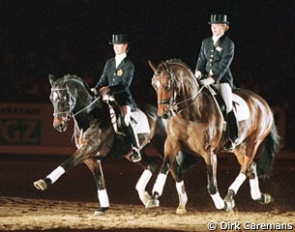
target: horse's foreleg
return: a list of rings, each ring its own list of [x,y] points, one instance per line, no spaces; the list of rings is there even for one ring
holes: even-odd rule
[[[151,197],[145,189],[152,176],[152,172],[148,169],[145,169],[143,172],[136,185],[136,189],[138,193],[140,199],[145,206],[146,206],[149,200],[151,200]]]
[[[250,188],[251,198],[256,201],[263,204],[267,204],[271,202],[271,197],[269,194],[261,193],[259,186],[259,182],[257,173],[256,164],[257,163],[253,162],[251,164],[248,172],[247,175],[249,179]]]
[[[159,207],[159,201],[158,199],[162,194],[169,170],[169,164],[168,157],[164,157],[163,162],[161,167],[160,172],[157,177],[156,181],[152,190],[152,199],[148,200],[146,207],[147,208]]]
[[[97,189],[97,194],[100,207],[99,209],[94,212],[95,217],[96,216],[104,214],[105,211],[109,209],[110,203],[109,205],[109,200],[107,192],[105,185],[105,181],[103,173],[102,165],[100,160],[97,160],[93,158],[92,159],[88,159],[84,161],[84,162],[91,171],[93,174]]]
[[[61,176],[66,172],[64,168],[61,166],[59,166],[51,172],[46,178],[42,179],[40,179],[34,182],[34,185],[36,189],[44,191],[45,190],[49,187],[48,186],[56,182],[60,177]]]
[[[216,208],[219,209],[223,209],[225,208],[225,204],[224,200],[220,197],[220,194],[218,190],[217,179],[217,159],[216,155],[212,152],[210,156],[210,165],[207,164],[207,168],[208,186],[207,184],[208,191],[213,201]]]
[[[43,190],[45,190],[51,185],[57,181],[61,176],[75,166],[82,163],[84,158],[79,151],[78,149],[73,155],[64,162],[61,164],[48,175],[44,178],[34,182],[34,186],[39,190],[45,191]]]
[[[184,214],[188,211],[186,211],[186,206],[188,199],[184,183],[182,175],[181,162],[182,162],[181,160],[179,164],[175,159],[174,161],[171,165],[170,171],[173,178],[174,178],[176,185],[176,189],[178,194],[179,200],[179,205],[176,211],[177,214]],[[180,153],[179,155],[181,155]]]

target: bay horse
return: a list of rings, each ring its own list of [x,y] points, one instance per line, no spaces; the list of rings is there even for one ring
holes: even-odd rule
[[[210,87],[206,88],[199,84],[189,67],[183,62],[179,60],[168,60],[159,64],[157,68],[150,62],[149,63],[154,72],[152,80],[152,84],[157,94],[158,109],[157,112],[158,116],[168,118],[167,125],[167,138],[165,142],[164,157],[162,166],[162,170],[169,167],[171,173],[175,180],[179,195],[179,206],[176,212],[181,213],[186,212],[187,197],[180,170],[178,166],[175,158],[178,151],[182,150],[203,158],[206,164],[208,181],[208,191],[217,209],[228,211],[235,207],[234,197],[247,177],[249,178],[252,199],[264,204],[270,203],[271,195],[260,192],[258,177],[262,177],[269,176],[274,162],[275,156],[279,149],[279,138],[271,109],[265,100],[258,95],[248,90],[238,88],[234,92],[234,99],[237,99],[245,108],[242,115],[238,116],[239,132],[239,136],[236,147],[233,152],[241,166],[240,173],[228,189],[226,197],[222,199],[219,193],[217,183],[217,158],[216,154],[223,151],[223,146],[226,141],[225,121],[221,110],[217,103],[216,99],[213,95],[214,90]],[[158,199],[165,183],[163,180],[154,184],[161,187],[154,187],[152,199],[149,204],[159,204]],[[255,158],[260,157],[256,166]]]
[[[65,173],[78,164],[85,163],[92,173],[96,184],[99,203],[100,207],[95,211],[95,215],[103,214],[109,207],[109,199],[107,194],[101,161],[105,158],[111,155],[113,156],[124,157],[130,160],[131,143],[128,137],[121,134],[116,131],[116,122],[113,121],[114,117],[114,111],[119,108],[114,107],[111,115],[109,105],[100,98],[95,96],[83,79],[75,75],[67,75],[61,78],[56,78],[52,75],[48,75],[51,86],[50,98],[54,111],[53,127],[60,132],[66,131],[68,124],[71,119],[74,121],[74,132],[73,136],[77,150],[65,161],[44,178],[34,182],[34,186],[39,190],[45,190],[54,183]],[[148,126],[150,130],[142,129],[140,134],[142,159],[138,164],[142,166],[144,170],[136,185],[136,189],[141,201],[145,206],[150,196],[145,190],[148,183],[153,173],[156,169],[156,162],[157,156],[163,158],[164,143],[166,136],[165,120],[156,116],[156,107],[147,104],[145,111]],[[180,152],[178,156],[184,156],[188,157],[182,164],[188,166],[192,163],[191,158]],[[145,126],[140,121],[139,116],[136,127]],[[136,132],[140,132],[139,128]]]

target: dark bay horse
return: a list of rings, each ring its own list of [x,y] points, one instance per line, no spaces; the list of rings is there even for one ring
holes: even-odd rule
[[[206,163],[208,180],[208,191],[212,198],[217,209],[231,210],[234,206],[234,197],[247,177],[249,178],[252,199],[264,204],[269,203],[271,200],[270,194],[261,193],[259,186],[258,177],[269,175],[273,166],[275,155],[278,151],[279,147],[279,140],[272,112],[266,101],[256,94],[250,91],[243,89],[236,89],[234,92],[235,97],[245,108],[241,116],[238,116],[239,126],[239,135],[237,147],[233,151],[241,167],[239,175],[231,185],[224,200],[220,196],[218,189],[216,176],[217,168],[217,160],[216,153],[223,151],[223,146],[226,141],[225,121],[221,110],[212,94],[213,89],[200,86],[189,67],[179,60],[170,60],[165,62],[160,63],[157,68],[150,63],[150,65],[154,72],[152,80],[152,84],[157,94],[158,108],[158,116],[168,118],[167,125],[167,138],[165,144],[163,166],[169,165],[170,171],[176,182],[180,202],[178,210],[178,214],[185,212],[185,207],[187,200],[184,184],[175,157],[178,151],[182,150],[202,157]],[[153,201],[158,201],[159,194],[153,190]],[[155,185],[164,185],[163,180],[160,184],[156,181]],[[255,157],[259,159],[256,166],[256,161]]]
[[[94,213],[98,215],[103,214],[109,207],[109,202],[104,179],[101,160],[110,155],[128,158],[131,148],[131,144],[128,137],[117,134],[112,120],[114,115],[110,116],[110,109],[108,104],[102,101],[100,97],[95,97],[86,83],[80,78],[74,75],[67,75],[62,78],[56,78],[50,74],[49,79],[51,86],[51,90],[50,99],[53,105],[54,113],[53,127],[61,133],[67,129],[69,120],[74,120],[74,132],[73,136],[77,149],[74,154],[50,173],[46,178],[35,181],[34,186],[40,190],[44,190],[54,183],[65,173],[78,164],[85,163],[93,174],[97,188],[97,192],[100,208]],[[155,169],[155,161],[157,155],[163,158],[164,143],[166,136],[166,129],[165,120],[156,116],[156,107],[148,105],[145,110],[148,125],[150,129],[149,133],[138,134],[142,141],[142,159],[139,163],[144,169],[142,174],[136,185],[136,189],[141,201],[145,206],[150,196],[145,189]],[[178,156],[186,156],[182,152]]]

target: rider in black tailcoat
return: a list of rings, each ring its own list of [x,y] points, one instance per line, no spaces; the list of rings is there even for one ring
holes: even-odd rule
[[[238,136],[238,124],[233,110],[232,99],[233,77],[230,68],[234,55],[234,42],[226,36],[225,33],[229,28],[229,23],[227,20],[227,15],[221,14],[213,14],[209,23],[211,25],[212,37],[203,40],[196,65],[195,75],[197,79],[206,78],[199,81],[205,86],[213,85],[223,99],[226,107],[226,119],[228,126],[228,143],[225,144],[225,150],[232,151],[235,147],[235,143]]]
[[[134,65],[130,58],[127,56],[128,46],[129,46],[128,37],[126,34],[118,34],[112,36],[112,42],[110,42],[113,46],[115,57],[111,59],[107,60],[102,74],[99,80],[95,86],[92,90],[93,92],[98,93],[103,97],[108,93],[113,94],[117,102],[121,107],[123,115],[124,123],[126,130],[130,137],[133,147],[133,152],[130,159],[134,162],[137,162],[141,160],[141,156],[138,149],[140,145],[138,139],[137,134],[134,130],[130,122],[131,116],[131,111],[135,111],[136,105],[130,90],[130,86],[133,80],[135,69]]]

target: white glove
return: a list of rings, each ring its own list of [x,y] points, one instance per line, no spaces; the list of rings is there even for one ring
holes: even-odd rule
[[[195,73],[196,80],[197,78],[198,80],[201,79],[202,75],[202,73],[200,71],[196,70]]]
[[[212,77],[213,75],[213,70],[211,69],[210,68],[209,75],[210,76]]]
[[[91,91],[95,94],[93,95],[98,95],[98,92],[96,88],[91,88]]]
[[[202,85],[204,85],[206,87],[214,83],[216,81],[211,77],[204,79],[200,81]]]

